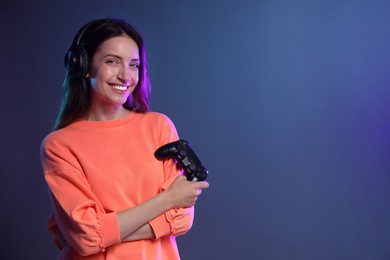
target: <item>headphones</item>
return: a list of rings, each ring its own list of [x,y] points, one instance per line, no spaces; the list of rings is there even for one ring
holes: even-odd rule
[[[93,21],[88,23],[82,27],[80,29],[75,36],[71,46],[65,56],[64,61],[65,69],[68,74],[71,78],[82,78],[86,76],[88,72],[89,64],[88,54],[86,50],[80,44],[83,36],[87,29],[98,22],[101,22],[101,20],[96,20],[98,21]]]

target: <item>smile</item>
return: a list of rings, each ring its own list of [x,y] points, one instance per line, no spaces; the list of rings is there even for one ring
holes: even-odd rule
[[[110,86],[116,90],[123,91],[127,90],[128,86],[116,85],[112,85]]]

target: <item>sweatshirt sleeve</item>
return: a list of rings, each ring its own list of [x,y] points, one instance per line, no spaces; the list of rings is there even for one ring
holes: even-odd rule
[[[172,209],[149,222],[155,234],[155,238],[158,239],[165,236],[178,236],[184,234],[189,231],[192,226],[194,217],[194,207],[190,207],[186,208]],[[176,160],[167,158],[163,162],[163,167],[165,178],[165,182],[161,187],[160,192],[161,192],[168,188],[176,178],[178,175],[182,174],[182,170],[178,169],[175,161]],[[161,133],[159,142],[159,146],[161,146],[171,142],[177,141],[179,138],[175,127],[173,123],[169,118],[164,116],[163,126],[161,128]]]
[[[173,209],[170,210],[149,222],[152,227],[155,234],[155,238],[158,239],[165,236],[179,236],[184,234],[188,232],[191,228],[193,224],[194,216],[194,207],[192,207]],[[165,182],[160,191],[163,191],[170,186],[170,185],[174,180],[177,176],[173,176],[166,182]]]
[[[53,209],[53,215],[59,230],[69,245],[79,254],[85,256],[105,251],[106,247],[120,242],[120,237],[116,215],[114,212],[106,213],[91,189],[85,176],[82,172],[75,167],[77,160],[70,151],[49,139],[45,139],[41,147],[41,158],[46,182],[49,188]]]
[[[156,238],[167,236],[179,236],[184,234],[188,232],[191,228],[193,224],[194,216],[194,205],[192,207],[173,209],[166,212],[163,216],[164,221],[168,224],[169,230],[165,230],[165,232],[156,232],[161,230],[156,229],[155,231]],[[163,191],[170,186],[176,177],[177,176],[173,176],[166,182],[165,182],[161,189]]]

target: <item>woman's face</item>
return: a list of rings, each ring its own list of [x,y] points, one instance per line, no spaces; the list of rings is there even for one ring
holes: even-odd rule
[[[90,78],[92,98],[92,106],[104,106],[108,108],[113,108],[120,107],[124,104],[135,88],[139,79],[139,68],[140,60],[138,47],[134,40],[127,36],[118,36],[104,41],[99,47],[93,57],[90,71],[87,76]]]

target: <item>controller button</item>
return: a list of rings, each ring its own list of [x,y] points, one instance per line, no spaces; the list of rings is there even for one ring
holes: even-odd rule
[[[180,150],[178,154],[178,158],[181,160],[185,158],[187,154],[186,153],[184,150]]]
[[[188,170],[192,172],[196,171],[196,166],[192,164],[188,166]]]

